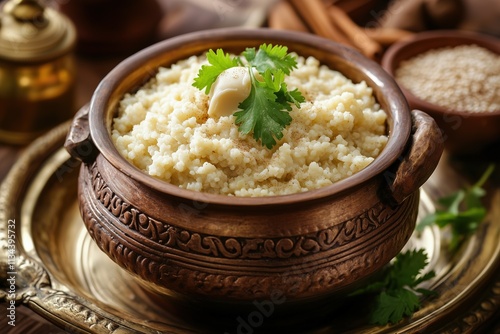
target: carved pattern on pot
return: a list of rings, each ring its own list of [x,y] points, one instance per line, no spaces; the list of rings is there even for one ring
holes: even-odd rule
[[[313,295],[327,291],[332,287],[340,288],[364,275],[379,263],[384,263],[394,255],[385,253],[389,245],[400,243],[402,239],[406,240],[411,232],[411,227],[402,229],[384,240],[384,244],[373,247],[371,251],[344,260],[333,264],[327,267],[313,270],[303,269],[298,265],[274,276],[252,275],[236,275],[203,271],[184,267],[180,264],[165,259],[156,261],[143,255],[120,242],[120,238],[115,235],[107,235],[109,232],[99,222],[94,215],[91,205],[82,195],[82,210],[85,223],[91,236],[102,250],[110,256],[116,263],[142,278],[159,286],[181,292],[191,292],[195,290],[212,297],[235,298],[243,300],[252,300],[256,298],[267,298],[277,292],[286,292],[286,298],[301,296]]]
[[[96,200],[100,202],[104,208],[123,224],[147,238],[166,247],[178,249],[182,251],[223,258],[236,259],[286,258],[297,257],[330,250],[336,247],[344,246],[370,234],[389,221],[394,220],[400,209],[394,210],[380,202],[361,215],[326,229],[301,236],[281,238],[237,238],[205,235],[178,228],[166,222],[162,222],[147,215],[124,200],[111,189],[103,178],[95,161],[89,168],[89,175],[91,179],[91,187]]]
[[[194,290],[201,295],[242,300],[253,300],[257,298],[268,298],[278,290],[286,293],[286,298],[313,296],[342,288],[380,267],[382,263],[386,263],[396,254],[388,254],[387,250],[395,248],[409,238],[413,230],[413,224],[402,224],[400,229],[388,228],[381,238],[371,246],[371,250],[360,253],[354,252],[338,255],[325,252],[321,260],[312,264],[308,261],[311,255],[306,253],[292,259],[289,265],[271,275],[267,271],[269,267],[259,265],[267,258],[250,259],[253,270],[252,275],[240,268],[245,264],[239,259],[225,259],[225,268],[210,264],[214,254],[201,255],[204,263],[193,264],[188,256],[181,259],[177,256],[173,256],[164,245],[166,251],[159,255],[154,252],[149,252],[147,247],[134,245],[116,226],[118,220],[108,208],[113,201],[113,191],[106,191],[105,202],[96,201],[94,189],[95,179],[90,177],[91,170],[96,175],[100,174],[88,166],[82,170],[85,185],[79,188],[82,217],[90,235],[101,249],[116,263],[147,282],[151,282],[162,290],[167,289],[192,294]],[[417,212],[415,208],[418,204],[418,195],[409,197],[396,211],[384,210],[393,213],[385,218],[392,223],[399,224],[394,216],[405,215],[407,211],[414,212],[407,219],[414,219]],[[325,239],[325,229],[307,237],[315,236],[318,243],[321,238]],[[232,238],[241,245],[247,241],[243,238]],[[98,181],[101,186],[96,189],[110,189]],[[305,236],[297,236],[295,240],[302,240]],[[290,237],[282,239],[293,241]],[[187,254],[193,251],[190,247]],[[360,223],[359,217],[355,222]]]

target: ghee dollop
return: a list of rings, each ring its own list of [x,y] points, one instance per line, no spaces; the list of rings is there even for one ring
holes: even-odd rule
[[[251,80],[249,72],[249,68],[240,66],[230,68],[222,72],[212,86],[209,95],[209,102],[208,115],[213,118],[217,118],[223,116],[228,116],[239,110],[238,105],[249,96],[251,89]]]

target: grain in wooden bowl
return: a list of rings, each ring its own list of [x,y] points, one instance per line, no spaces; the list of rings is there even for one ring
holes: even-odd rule
[[[431,31],[417,34],[409,40],[395,44],[388,49],[382,60],[382,66],[396,79],[412,108],[423,110],[434,118],[442,130],[445,147],[454,155],[466,155],[479,152],[497,144],[500,140],[500,40],[494,37],[465,31]]]

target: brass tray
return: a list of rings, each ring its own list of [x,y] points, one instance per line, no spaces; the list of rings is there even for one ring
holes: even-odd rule
[[[96,333],[259,333],[259,327],[247,325],[265,317],[251,319],[249,314],[243,314],[236,319],[223,316],[206,318],[201,314],[184,314],[174,305],[168,303],[140,288],[134,279],[111,261],[100,251],[86,232],[78,211],[77,181],[79,163],[71,159],[62,147],[69,124],[63,124],[35,142],[24,152],[0,188],[0,246],[5,250],[9,249],[9,229],[15,228],[15,260],[0,253],[1,278],[3,283],[7,272],[16,271],[16,299],[69,332]],[[489,213],[479,230],[464,243],[456,254],[450,254],[446,247],[447,231],[429,227],[420,234],[414,233],[406,248],[425,248],[430,259],[428,269],[435,270],[436,276],[426,287],[434,289],[440,295],[423,301],[423,307],[410,318],[397,324],[380,327],[363,324],[363,302],[327,312],[318,312],[318,318],[295,322],[292,329],[286,327],[286,318],[282,322],[282,330],[274,328],[274,332],[301,333],[433,333],[478,333],[497,319],[500,304],[500,189],[494,188],[489,195]],[[421,191],[420,217],[434,209],[433,200],[447,190],[441,181],[444,173],[439,167]],[[0,300],[9,301],[13,296],[6,291],[0,291]]]

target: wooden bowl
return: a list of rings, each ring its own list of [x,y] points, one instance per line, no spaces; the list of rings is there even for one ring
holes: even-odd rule
[[[401,89],[406,97],[411,108],[422,110],[434,118],[442,130],[445,148],[455,155],[462,155],[480,151],[495,143],[500,144],[500,110],[492,112],[482,112],[478,113],[458,110],[451,110],[426,101],[417,97],[407,89],[401,85]],[[500,40],[494,37],[466,31],[442,30],[444,31],[432,31],[415,34],[412,38],[392,45],[383,56],[381,63],[384,69],[393,76],[400,63],[429,50],[443,47],[475,44],[500,55]]]
[[[65,145],[71,154],[84,162],[79,179],[79,195],[82,216],[90,234],[105,253],[158,295],[182,300],[242,305],[262,300],[301,304],[341,294],[356,288],[389,262],[403,248],[413,231],[418,211],[419,188],[436,167],[442,151],[440,132],[432,118],[419,111],[410,112],[404,96],[394,81],[380,66],[351,49],[313,35],[264,29],[221,29],[188,34],[163,41],[132,56],[120,64],[105,77],[96,90],[89,106],[81,109],[75,119]],[[133,166],[119,154],[110,137],[111,124],[120,98],[126,93],[132,91],[154,75],[159,66],[167,66],[181,59],[216,48],[237,52],[264,43],[283,44],[304,57],[311,55],[355,81],[365,80],[388,115],[388,143],[378,158],[361,172],[327,187],[306,192],[283,196],[251,198],[202,193],[183,189],[149,176]]]

